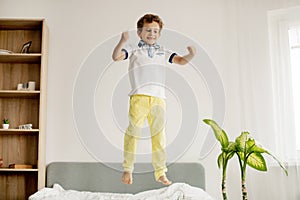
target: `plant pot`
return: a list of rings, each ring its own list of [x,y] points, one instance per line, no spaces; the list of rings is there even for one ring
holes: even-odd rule
[[[8,129],[9,128],[9,124],[2,124],[3,129]]]

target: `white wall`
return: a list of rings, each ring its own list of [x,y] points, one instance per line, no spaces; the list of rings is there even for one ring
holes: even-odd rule
[[[226,1],[221,0],[201,1],[197,0],[175,1],[168,0],[156,2],[136,0],[126,1],[101,1],[93,0],[87,1],[79,0],[61,1],[29,0],[25,1],[9,0],[0,0],[0,17],[44,17],[49,27],[50,43],[49,42],[48,89],[47,142],[47,163],[54,161],[94,161],[93,157],[88,153],[79,140],[73,119],[72,100],[73,88],[79,68],[89,54],[96,46],[122,31],[135,28],[136,20],[145,13],[150,12],[159,14],[164,21],[165,27],[180,32],[201,44],[214,63],[219,72],[225,89],[226,99],[225,103],[226,107],[225,120],[223,126],[230,133],[232,138],[245,129],[256,132],[272,131],[271,122],[261,123],[260,119],[268,119],[272,111],[269,103],[271,90],[269,60],[268,62],[267,19],[266,10],[298,5],[300,1],[285,0],[261,1],[257,0],[249,2],[236,0]],[[220,173],[216,165],[216,157],[220,151],[218,145],[204,160],[199,160],[199,153],[202,142],[198,137],[185,154],[181,157],[179,161],[199,161],[204,164],[206,171],[207,191],[217,199],[221,199],[219,181],[220,183]],[[233,163],[229,169],[228,191],[230,199],[240,199],[239,175],[237,167]],[[201,131],[207,131],[208,127],[201,123],[198,134],[202,135]],[[262,109],[266,111],[258,118],[254,118],[255,113]],[[209,96],[205,95],[199,104],[209,101]],[[203,111],[202,116],[209,116],[211,109]],[[250,88],[246,92],[245,88]]]

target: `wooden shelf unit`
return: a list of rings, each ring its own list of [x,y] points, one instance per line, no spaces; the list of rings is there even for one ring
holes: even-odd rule
[[[48,30],[44,19],[12,19],[0,18],[0,49],[9,51],[13,53],[0,53],[0,152],[0,156],[3,160],[3,164],[0,170],[0,199],[27,199],[32,194],[45,186],[45,142],[46,120],[46,102],[47,82]],[[35,91],[17,90],[18,83],[26,83],[30,81],[35,81]],[[37,169],[12,169],[7,167],[11,164],[27,164],[37,166]],[[21,53],[22,45],[32,40],[32,43],[28,53]],[[10,121],[10,125],[9,129],[2,129],[2,121],[6,116]],[[29,130],[22,129],[18,129],[19,125],[31,123],[33,128]]]

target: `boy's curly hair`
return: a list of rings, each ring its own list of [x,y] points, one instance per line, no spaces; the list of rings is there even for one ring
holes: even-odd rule
[[[161,19],[158,15],[150,14],[146,14],[138,20],[137,24],[137,28],[140,32],[141,31],[144,25],[144,23],[148,23],[157,22],[159,24],[160,30],[163,28],[163,23]]]

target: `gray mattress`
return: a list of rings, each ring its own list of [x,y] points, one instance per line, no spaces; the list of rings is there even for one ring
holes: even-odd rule
[[[52,187],[54,183],[58,183],[65,189],[71,189],[81,191],[102,192],[125,193],[129,193],[134,194],[142,191],[161,188],[163,185],[155,181],[152,170],[150,170],[153,166],[149,163],[139,163],[135,164],[135,171],[142,172],[133,174],[133,185],[126,185],[121,182],[122,170],[117,170],[122,168],[121,163],[108,163],[104,164],[100,163],[80,162],[55,162],[49,164],[47,167],[46,182],[46,187]],[[167,175],[169,179],[173,181],[173,183],[178,182],[186,183],[193,186],[201,188],[205,190],[205,175],[203,166],[199,163],[174,163],[169,165]]]

